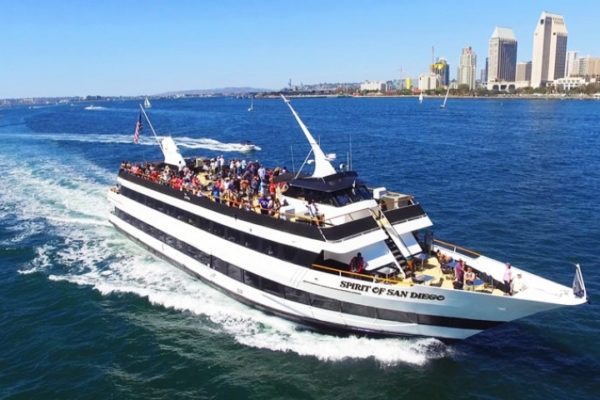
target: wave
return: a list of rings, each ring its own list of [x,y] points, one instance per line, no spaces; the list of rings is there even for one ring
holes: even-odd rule
[[[84,110],[93,111],[97,111],[108,110],[108,108],[107,107],[99,106],[90,105],[85,107],[84,106]]]
[[[304,330],[294,323],[271,316],[241,304],[184,273],[147,252],[120,234],[107,223],[110,210],[106,196],[107,185],[102,182],[113,174],[92,164],[80,156],[67,154],[58,159],[53,155],[40,155],[33,161],[25,161],[21,154],[0,154],[0,167],[5,171],[3,178],[6,189],[0,193],[0,201],[9,212],[14,214],[24,228],[19,240],[27,240],[27,233],[34,234],[39,233],[39,227],[25,222],[41,221],[45,237],[44,244],[36,248],[33,261],[20,267],[19,273],[25,275],[36,273],[45,274],[50,281],[64,281],[93,288],[106,297],[115,293],[129,294],[145,298],[153,305],[193,313],[201,323],[201,329],[226,333],[245,346],[281,352],[288,352],[329,362],[335,362],[347,359],[374,359],[382,368],[399,364],[422,365],[434,359],[442,358],[452,354],[452,350],[435,339],[377,339],[361,337],[337,337]],[[206,138],[205,144],[213,146],[216,142]],[[44,165],[44,170],[35,170],[34,165]]]

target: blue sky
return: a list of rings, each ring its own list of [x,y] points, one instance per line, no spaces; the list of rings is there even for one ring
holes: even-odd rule
[[[484,0],[459,2],[430,0],[425,2],[331,0],[269,1],[103,0],[99,1],[53,0],[0,0],[0,98],[42,96],[155,94],[167,91],[238,86],[279,89],[291,78],[293,83],[348,82],[417,76],[425,71],[431,59],[431,47],[435,45],[435,55],[449,59],[453,78],[462,47],[472,45],[478,56],[478,69],[482,68],[487,51],[487,43],[495,25],[512,27],[518,37],[518,60],[531,60],[532,34],[541,10],[563,14],[569,31],[568,48],[600,57],[600,43],[597,24],[600,19],[600,1],[514,1],[488,2]]]

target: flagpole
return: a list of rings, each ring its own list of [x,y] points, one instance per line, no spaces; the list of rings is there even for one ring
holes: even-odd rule
[[[140,109],[148,123],[155,138],[161,150],[164,154],[164,150],[160,141],[154,129],[152,124],[147,115],[142,105],[143,104],[139,104]]]

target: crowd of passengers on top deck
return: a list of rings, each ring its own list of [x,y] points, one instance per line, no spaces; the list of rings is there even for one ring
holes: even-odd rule
[[[169,186],[174,190],[187,191],[198,197],[207,197],[216,202],[225,204],[229,206],[272,216],[278,218],[280,214],[280,207],[287,205],[285,199],[281,201],[281,194],[288,188],[285,182],[275,183],[275,177],[287,173],[286,167],[267,168],[256,161],[247,161],[243,159],[232,159],[227,163],[222,155],[215,158],[202,160],[201,164],[191,168],[187,165],[180,170],[173,168],[166,164],[158,165],[151,163],[132,164],[126,161],[121,162],[120,170],[127,172],[159,184]],[[306,221],[321,224],[323,219],[313,200],[309,200],[306,205],[310,216]]]

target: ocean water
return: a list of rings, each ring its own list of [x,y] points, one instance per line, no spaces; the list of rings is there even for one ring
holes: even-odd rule
[[[339,163],[351,158],[353,167],[368,184],[415,195],[435,223],[434,235],[569,285],[577,262],[581,264],[591,304],[541,314],[492,329],[460,343],[443,343],[436,339],[337,337],[303,330],[294,324],[243,306],[156,258],[117,233],[107,221],[110,210],[106,196],[122,160],[157,160],[161,156],[147,125],[140,146],[131,142],[138,111],[135,102],[99,102],[92,111],[80,104],[39,107],[0,108],[0,167],[2,182],[0,193],[0,398],[23,399],[76,398],[313,399],[465,398],[498,399],[584,399],[600,397],[600,311],[598,307],[600,232],[600,101],[450,99],[447,109],[440,109],[441,99],[388,99],[297,99],[292,103],[327,153],[336,152]],[[271,164],[299,168],[309,148],[283,101],[256,99],[251,113],[246,100],[228,98],[155,100],[149,113],[159,134],[172,134],[185,154],[238,156],[239,141],[251,140],[263,149],[249,156]]]

